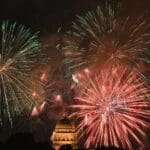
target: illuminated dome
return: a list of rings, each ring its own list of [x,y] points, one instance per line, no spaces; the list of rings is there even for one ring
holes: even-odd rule
[[[58,149],[62,146],[68,145],[72,146],[73,149],[77,149],[77,137],[75,125],[65,116],[64,118],[57,123],[55,129],[53,133],[53,140],[52,138],[54,147],[56,150],[60,150]]]

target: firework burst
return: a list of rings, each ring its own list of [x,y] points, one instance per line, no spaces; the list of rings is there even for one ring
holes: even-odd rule
[[[8,22],[4,22],[1,24],[0,33],[0,84],[1,88],[0,93],[0,121],[2,125],[8,117],[10,123],[12,124],[14,115],[17,115],[27,110],[31,110],[32,108],[38,101],[34,94],[37,87],[38,82],[37,81],[34,77],[31,77],[31,70],[37,61],[36,55],[39,53],[40,47],[37,34],[31,35],[30,30],[26,29],[23,25],[11,24]],[[38,89],[40,86],[38,84]]]
[[[138,62],[145,62],[149,63],[149,55],[148,51],[150,42],[150,38],[149,29],[150,25],[149,22],[144,19],[144,17],[140,17],[134,22],[130,17],[126,18],[120,18],[119,13],[119,9],[121,8],[120,1],[113,1],[114,3],[109,2],[111,1],[106,1],[106,3],[100,6],[98,6],[96,10],[87,12],[84,16],[77,16],[77,20],[73,24],[71,30],[66,35],[68,38],[65,43],[64,52],[65,58],[65,63],[69,66],[69,70],[73,70],[79,68],[86,67],[92,65],[96,66],[111,65],[130,64],[130,65],[134,64],[134,65]]]
[[[127,149],[132,149],[133,143],[130,141],[133,141],[140,145],[143,145],[141,138],[146,135],[144,131],[145,129],[150,127],[150,102],[145,100],[150,97],[149,88],[142,80],[138,73],[134,70],[130,71],[125,67],[120,67],[115,69],[108,69],[104,70],[97,76],[93,77],[85,76],[84,81],[79,82],[75,104],[70,107],[75,110],[74,111],[71,116],[75,116],[78,120],[78,124],[77,128],[80,136],[80,138],[86,139],[84,143],[86,147],[113,146],[122,148]]]

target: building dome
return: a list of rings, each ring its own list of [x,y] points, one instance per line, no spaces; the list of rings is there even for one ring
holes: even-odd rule
[[[77,137],[76,130],[75,126],[71,120],[70,120],[65,116],[64,118],[57,123],[55,129],[53,133],[53,144],[55,149],[58,150],[61,146],[68,145],[72,146],[73,149],[77,149]]]

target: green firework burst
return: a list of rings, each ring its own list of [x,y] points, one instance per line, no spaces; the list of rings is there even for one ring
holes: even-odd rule
[[[1,86],[0,95],[0,121],[2,125],[4,121],[8,119],[12,127],[12,125],[14,116],[31,109],[38,101],[37,99],[35,100],[32,95],[33,89],[37,86],[38,82],[36,82],[36,79],[31,78],[31,70],[35,64],[37,62],[36,57],[40,50],[40,47],[37,34],[32,35],[31,32],[22,25],[17,25],[16,23],[12,24],[8,22],[4,22],[1,24],[0,31],[0,88]]]

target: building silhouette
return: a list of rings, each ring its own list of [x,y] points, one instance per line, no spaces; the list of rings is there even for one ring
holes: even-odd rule
[[[77,143],[77,136],[76,129],[74,123],[70,120],[69,119],[66,115],[64,118],[57,123],[54,131],[52,136],[53,146],[56,150],[68,148],[69,146],[69,149],[73,149],[74,150],[78,148]]]

